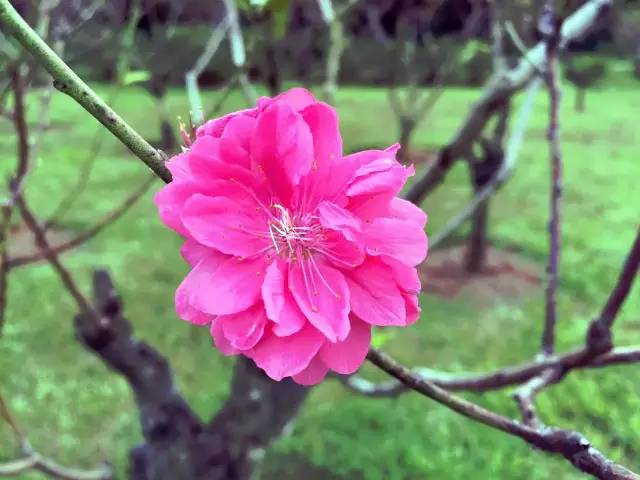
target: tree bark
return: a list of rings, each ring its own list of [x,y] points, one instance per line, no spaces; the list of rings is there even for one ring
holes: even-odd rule
[[[574,107],[575,111],[581,113],[585,111],[586,105],[586,89],[582,88],[576,88],[575,93],[575,102]]]
[[[416,126],[416,122],[414,119],[407,116],[401,116],[399,119],[399,140],[401,147],[400,151],[398,153],[398,157],[403,164],[406,164],[409,158],[412,136]]]
[[[468,249],[466,259],[466,269],[469,273],[476,274],[482,271],[486,264],[488,245],[488,231],[489,199],[487,199],[477,210],[472,219],[471,231],[468,242]],[[482,188],[474,190],[476,194]]]
[[[169,362],[151,346],[135,338],[129,321],[123,316],[122,305],[106,272],[99,271],[94,274],[94,312],[85,311],[76,316],[75,325],[77,338],[111,369],[120,374],[127,380],[136,399],[144,442],[130,452],[129,479],[137,480],[248,480],[252,470],[264,451],[295,417],[309,390],[288,379],[280,382],[272,381],[248,359],[239,358],[235,366],[229,396],[222,407],[208,423],[199,419],[185,400],[174,383]]]

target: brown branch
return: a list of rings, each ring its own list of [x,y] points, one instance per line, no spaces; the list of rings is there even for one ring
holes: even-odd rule
[[[634,347],[618,347],[604,354],[596,356],[590,356],[587,348],[570,351],[556,357],[523,363],[519,365],[501,368],[486,373],[464,374],[455,374],[433,370],[429,368],[419,367],[412,369],[413,374],[440,387],[450,391],[466,391],[483,392],[497,390],[516,385],[526,382],[550,368],[563,371],[565,375],[575,369],[589,369],[633,363],[640,363],[640,346]],[[355,376],[337,376],[351,391],[366,396],[381,398],[395,397],[407,392],[407,387],[401,383],[393,380],[377,384]]]
[[[562,171],[562,157],[559,134],[560,126],[559,121],[560,89],[558,75],[558,51],[561,38],[560,36],[562,21],[554,17],[551,21],[553,22],[552,29],[546,45],[546,79],[550,97],[549,123],[547,137],[550,149],[551,169],[551,192],[549,229],[550,241],[547,270],[547,284],[545,290],[545,322],[542,340],[542,354],[547,355],[553,354],[555,347],[555,331],[557,319],[557,301],[558,271],[561,249],[560,227],[561,219]],[[554,16],[553,10],[547,7],[549,15]]]
[[[615,463],[607,458],[600,452],[591,446],[590,442],[580,433],[553,428],[537,429],[491,411],[457,396],[431,382],[426,381],[387,355],[372,348],[367,355],[367,359],[379,368],[400,381],[409,388],[429,398],[466,417],[490,427],[520,438],[535,447],[546,452],[561,455],[571,463],[577,469],[583,472],[588,473],[602,480],[639,480],[640,476],[622,466]]]
[[[0,395],[0,416],[10,427],[13,432],[15,437],[19,444],[23,457],[6,463],[0,463],[0,477],[5,476],[15,476],[32,470],[36,470],[52,478],[64,480],[111,480],[113,477],[112,470],[109,464],[105,463],[99,468],[92,470],[82,470],[63,466],[33,450],[29,442],[11,413],[2,395]]]
[[[631,289],[636,278],[637,278],[640,265],[640,226],[634,241],[621,270],[616,284],[610,294],[598,318],[591,324],[587,334],[587,348],[596,354],[608,351],[612,348],[612,337],[611,330],[615,320]]]
[[[493,76],[483,91],[481,97],[473,107],[452,139],[440,150],[436,161],[432,166],[408,191],[406,198],[414,203],[418,204],[443,181],[447,173],[458,159],[466,155],[474,143],[480,136],[491,117],[502,103],[526,86],[542,67],[545,62],[546,41],[542,41],[528,52],[513,69]],[[590,0],[566,20],[563,25],[559,47],[563,48],[569,42],[579,38],[587,32],[604,11],[612,4],[612,0]]]
[[[17,139],[17,151],[15,173],[9,181],[8,198],[1,207],[0,230],[0,334],[5,321],[7,298],[9,263],[7,248],[7,235],[10,225],[16,200],[22,191],[25,180],[29,170],[29,158],[30,154],[28,129],[25,110],[25,76],[22,72],[22,66],[19,62],[10,73],[11,79],[11,87],[14,98],[14,110],[12,118]]]
[[[46,457],[36,452],[32,452],[29,456],[6,463],[0,463],[0,477],[7,476],[16,476],[32,470],[38,471],[51,478],[62,480],[112,480],[114,477],[111,467],[106,463],[100,467],[92,470],[85,470],[63,466],[53,460]]]
[[[150,175],[145,181],[126,197],[117,207],[107,214],[92,227],[73,238],[56,246],[51,246],[51,252],[58,254],[63,253],[82,245],[99,234],[102,230],[115,222],[123,215],[145,194],[156,179],[155,175]],[[9,258],[7,265],[8,269],[24,266],[42,260],[46,258],[45,253],[41,251],[17,257]]]
[[[535,407],[535,396],[546,387],[556,382],[562,378],[562,369],[550,368],[545,370],[539,375],[534,377],[517,389],[513,396],[517,403],[521,411],[524,423],[535,428],[540,428],[543,426],[537,415]]]

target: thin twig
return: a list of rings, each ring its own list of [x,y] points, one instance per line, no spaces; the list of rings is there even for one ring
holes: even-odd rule
[[[203,51],[192,68],[185,75],[185,82],[188,100],[189,100],[192,121],[197,126],[201,125],[204,121],[204,115],[201,96],[198,84],[198,79],[217,51],[229,28],[227,17],[224,17],[222,21],[217,25],[213,27],[211,34],[205,46]]]
[[[85,243],[97,235],[105,228],[117,221],[123,215],[145,194],[156,179],[155,175],[150,175],[143,183],[123,199],[121,203],[90,228],[71,239],[58,245],[52,246],[50,251],[58,255],[79,246]],[[7,265],[9,269],[27,265],[42,260],[46,257],[43,250],[35,253],[9,258]]]
[[[596,356],[589,355],[588,349],[584,348],[564,353],[554,358],[543,359],[497,369],[486,373],[456,374],[439,371],[424,367],[416,367],[411,369],[414,374],[449,391],[461,391],[482,392],[493,391],[522,384],[539,375],[546,370],[551,368],[563,371],[565,375],[573,370],[602,368],[610,366],[640,363],[640,346],[633,347],[618,347],[602,355]],[[379,398],[391,398],[396,397],[408,391],[407,387],[394,380],[378,383],[374,383],[360,377],[354,375],[336,377],[352,391],[361,395]]]
[[[16,200],[16,204],[26,225],[32,233],[36,244],[41,251],[43,255],[49,262],[60,278],[63,284],[77,305],[80,311],[85,312],[93,312],[97,317],[90,303],[86,299],[68,271],[61,263],[56,252],[50,246],[45,234],[39,225],[35,217],[28,207],[23,197],[19,196]]]
[[[466,155],[483,131],[496,109],[501,103],[529,84],[531,79],[543,69],[546,57],[546,42],[542,41],[528,51],[526,58],[522,58],[515,67],[499,75],[494,75],[484,89],[479,100],[472,108],[451,140],[439,151],[437,160],[412,186],[407,194],[407,199],[418,204],[443,181],[449,171],[458,159]],[[613,0],[590,0],[563,22],[562,35],[559,47],[564,48],[568,42],[582,37],[594,24],[604,10],[611,6]]]
[[[546,452],[561,455],[570,462],[579,470],[592,475],[602,480],[639,480],[640,476],[624,467],[613,462],[592,446],[584,436],[577,432],[553,428],[537,429],[496,413],[452,394],[446,390],[417,376],[413,372],[397,362],[387,355],[372,348],[367,355],[367,359],[379,368],[397,379],[409,388],[425,396],[470,419],[522,439],[531,445]]]
[[[31,470],[36,470],[52,478],[64,480],[112,480],[113,474],[110,465],[106,463],[94,470],[83,470],[65,467],[46,457],[33,450],[30,443],[10,411],[4,398],[0,394],[0,416],[10,427],[20,447],[23,457],[6,463],[0,463],[0,477],[7,476],[16,476]]]
[[[548,38],[546,52],[547,57],[546,66],[546,78],[550,100],[549,123],[547,135],[550,149],[551,169],[551,192],[549,230],[550,242],[547,269],[547,283],[545,291],[545,322],[542,340],[542,354],[547,355],[553,354],[555,347],[555,331],[557,319],[557,300],[558,272],[561,250],[560,230],[561,226],[562,167],[562,156],[560,142],[559,108],[561,95],[558,74],[558,51],[561,38],[560,34],[562,23],[558,20],[553,26],[554,30]]]
[[[451,235],[472,216],[482,206],[483,202],[496,192],[511,176],[517,163],[518,154],[528,126],[530,116],[536,95],[542,83],[539,78],[533,78],[527,90],[526,97],[520,109],[517,122],[509,140],[502,165],[491,180],[479,191],[462,211],[453,217],[437,232],[429,237],[430,249],[434,248]]]
[[[154,172],[167,183],[171,180],[171,175],[164,164],[165,158],[162,153],[153,147],[138,133],[119,116],[83,81],[75,74],[35,32],[14,9],[9,0],[0,0],[0,25],[16,38],[18,42],[38,60],[54,78],[54,86],[60,91],[69,95],[99,121],[110,131]]]

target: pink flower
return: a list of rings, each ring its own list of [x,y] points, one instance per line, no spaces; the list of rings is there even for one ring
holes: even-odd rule
[[[372,326],[406,326],[416,321],[420,313],[417,296],[421,286],[415,268],[427,254],[426,215],[414,205],[396,197],[414,169],[401,166],[394,157],[399,146],[342,156],[342,143],[335,110],[303,89],[292,89],[274,98],[261,98],[256,108],[237,112],[209,122],[200,127],[190,148],[167,163],[174,179],[154,197],[163,222],[186,238],[181,253],[192,269],[176,291],[176,312],[181,318],[196,324],[209,326],[216,346],[225,355],[242,354],[250,358],[274,380],[290,377],[304,385],[319,383],[330,369],[343,375],[355,372],[363,362],[370,344]]]

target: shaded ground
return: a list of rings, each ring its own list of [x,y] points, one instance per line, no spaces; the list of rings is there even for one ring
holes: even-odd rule
[[[493,247],[489,248],[486,266],[480,274],[469,274],[464,267],[464,260],[467,246],[460,245],[436,250],[430,253],[427,261],[422,264],[419,270],[424,292],[436,295],[449,299],[454,299],[461,295],[470,298],[473,304],[486,308],[508,301],[514,301],[539,290],[543,274],[541,266],[523,258],[516,253],[498,249]]]
[[[39,248],[35,245],[32,233],[23,223],[12,225],[9,233],[7,245],[7,250],[10,257],[14,257],[30,255],[39,252]],[[63,243],[75,237],[78,234],[72,230],[58,227],[52,227],[47,232],[47,237],[51,245],[55,246]]]

